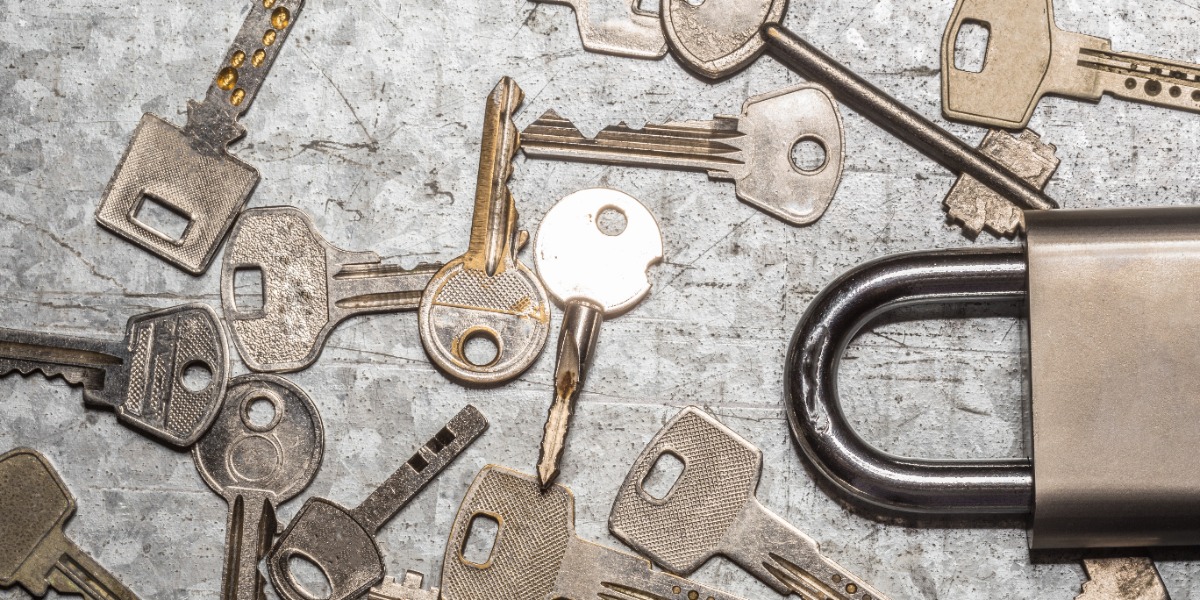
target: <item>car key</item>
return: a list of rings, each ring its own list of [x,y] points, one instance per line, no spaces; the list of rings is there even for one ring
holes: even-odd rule
[[[640,9],[638,0],[530,0],[535,1],[569,5],[575,13],[580,37],[584,46],[588,51],[644,58],[660,58],[667,53],[667,46],[657,14]],[[625,7],[624,18],[595,18],[596,12],[605,15],[610,11],[594,11],[590,7],[593,2],[597,4],[619,4]]]
[[[1055,23],[1052,0],[958,0],[944,33],[942,47],[942,75],[943,109],[945,117],[988,126],[1018,129],[1026,127],[1041,97],[1052,94],[1096,103],[1106,93],[1114,97],[1200,113],[1200,65],[1130,53],[1114,52],[1110,40],[1062,30]],[[965,22],[985,27],[989,32],[987,48],[981,71],[973,72],[957,68],[955,45]]]
[[[737,596],[664,572],[652,570],[650,562],[637,556],[584,540],[575,534],[574,497],[568,488],[556,484],[543,491],[537,478],[491,464],[481,470],[464,496],[452,528],[443,563],[442,600],[494,600],[498,598],[518,598],[525,600],[738,600]],[[496,527],[489,555],[477,558],[467,547],[483,529],[484,522]]]
[[[310,600],[312,596],[293,575],[289,562],[294,557],[302,557],[322,571],[332,591],[326,600],[345,600],[359,596],[383,579],[385,572],[382,553],[374,537],[378,530],[400,511],[433,479],[488,428],[487,419],[472,405],[467,405],[355,509],[348,509],[322,498],[309,498],[270,551],[267,561],[272,582],[278,595],[288,600]]]
[[[976,237],[985,227],[999,236],[1013,236],[1024,229],[1024,212],[1013,203],[967,174],[962,174],[957,180],[944,200],[944,205],[950,218],[959,222],[969,235]],[[1041,141],[1040,137],[1036,132],[1026,129],[1015,135],[999,129],[992,129],[985,136],[979,146],[979,150],[1025,180],[1037,189],[1042,190],[1059,165],[1055,146]]]
[[[401,582],[397,582],[393,577],[385,577],[379,585],[370,589],[367,596],[367,600],[440,600],[440,592],[438,588],[434,587],[427,590],[422,589],[424,574],[409,570],[405,574]]]
[[[282,372],[302,370],[315,362],[333,329],[346,319],[363,314],[416,310],[427,283],[442,264],[422,264],[410,270],[382,263],[375,252],[350,252],[332,246],[317,231],[310,215],[294,207],[270,207],[245,210],[231,232],[222,265],[221,288],[224,316],[238,350],[249,368],[261,372]],[[257,271],[261,278],[261,306],[251,308],[238,306],[235,290],[236,274],[243,270]]]
[[[794,593],[807,600],[887,600],[885,596],[855,575],[820,553],[818,543],[761,505],[755,495],[762,468],[762,452],[702,410],[689,406],[672,419],[651,441],[635,462],[617,494],[608,522],[612,534],[668,571],[685,574],[695,571],[715,554],[725,555],[781,594]],[[672,488],[660,495],[645,490],[645,481],[663,454],[670,454],[684,465]]]
[[[425,289],[418,314],[418,322],[423,346],[434,363],[454,378],[474,384],[498,384],[512,379],[528,368],[539,356],[548,336],[550,313],[545,289],[532,271],[518,260],[517,255],[529,238],[526,232],[517,230],[517,210],[506,182],[512,174],[512,159],[519,146],[519,135],[512,121],[513,113],[522,101],[523,93],[512,78],[504,77],[488,95],[469,249],[466,253],[446,264],[434,277]],[[473,338],[490,341],[495,346],[495,357],[483,364],[476,364],[466,356],[466,347]]]
[[[821,217],[833,199],[842,175],[844,158],[842,121],[834,100],[822,86],[806,83],[750,98],[744,103],[741,116],[716,115],[711,121],[694,121],[653,125],[634,130],[623,123],[603,130],[593,139],[586,138],[571,122],[550,110],[523,131],[521,149],[528,157],[565,159],[607,164],[707,171],[711,179],[734,180],[737,198],[793,226],[810,224]],[[815,145],[825,158],[811,165],[797,165],[792,158],[793,147],[802,143]]]
[[[1082,591],[1074,600],[1170,600],[1169,595],[1153,562],[1147,557],[1120,557],[1116,558],[1084,558],[1083,563],[1089,580],[1083,584]]]
[[[617,190],[594,188],[576,192],[564,198],[548,211],[539,227],[535,244],[535,262],[538,274],[556,301],[564,305],[563,323],[560,332],[554,378],[555,395],[545,425],[537,471],[543,487],[548,487],[557,477],[574,406],[585,381],[601,325],[605,318],[623,314],[640,302],[651,289],[646,270],[663,258],[662,234],[652,213],[636,199]],[[607,233],[600,228],[601,214],[612,210],[625,218],[625,228],[619,232]]]
[[[245,129],[237,120],[248,109],[280,51],[303,7],[303,0],[251,0],[249,12],[203,102],[189,101],[187,123],[182,130],[154,114],[143,115],[95,213],[98,224],[188,273],[199,275],[206,271],[238,213],[246,203],[261,177],[257,169],[229,154],[226,147],[244,136]],[[158,205],[188,222],[181,232],[161,231],[139,217],[150,202]]]
[[[311,483],[323,458],[324,432],[319,412],[306,393],[287,380],[271,375],[245,375],[231,381],[227,401],[212,430],[193,449],[193,459],[199,473],[209,487],[227,501],[229,508],[227,523],[226,553],[220,594],[223,600],[265,600],[263,579],[257,565],[270,547],[277,529],[276,510],[278,505],[294,497]],[[262,414],[256,414],[261,404]]]
[[[77,509],[75,499],[45,456],[30,448],[17,448],[0,456],[0,529],[0,588],[6,588],[18,583],[35,597],[43,597],[50,588],[61,594],[81,595],[91,600],[137,600],[137,596],[73,542],[64,535],[63,527]]]
[[[84,404],[108,407],[114,410],[119,420],[138,431],[173,446],[189,447],[208,429],[219,410],[225,393],[228,364],[225,333],[214,311],[204,304],[189,304],[134,316],[127,322],[125,338],[121,341],[93,339],[0,328],[0,374],[41,372],[48,378],[60,376],[70,384],[83,386]]]

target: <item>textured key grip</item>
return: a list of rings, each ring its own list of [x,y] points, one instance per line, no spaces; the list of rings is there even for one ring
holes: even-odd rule
[[[0,517],[0,587],[7,587],[13,584],[22,566],[47,536],[63,526],[75,511],[75,502],[62,480],[43,455],[29,448],[17,448],[0,456]]]

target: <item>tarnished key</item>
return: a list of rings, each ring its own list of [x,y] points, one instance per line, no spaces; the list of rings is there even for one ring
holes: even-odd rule
[[[1040,99],[1050,94],[1097,102],[1106,93],[1115,97],[1200,113],[1200,65],[1136,54],[1112,51],[1111,40],[1060,30],[1054,20],[1052,0],[959,0],[945,30],[942,47],[942,76],[943,110],[946,117],[989,126],[1019,129],[1027,125]],[[988,45],[981,71],[975,72],[958,68],[956,47],[963,25],[968,23],[988,29]]]
[[[64,535],[63,527],[76,511],[75,500],[49,461],[37,451],[19,447],[0,456],[0,589],[19,584],[35,597],[43,597],[50,588],[61,594],[81,595],[90,600],[138,600],[136,596],[90,556]]]
[[[288,600],[310,600],[314,596],[294,576],[290,562],[295,557],[303,559],[319,569],[332,589],[326,600],[346,600],[360,596],[383,579],[385,572],[382,553],[374,537],[378,530],[400,511],[434,478],[488,428],[488,421],[473,405],[467,405],[431,438],[363,502],[357,508],[347,509],[326,499],[314,497],[308,500],[280,537],[267,558],[271,579],[278,595]]]
[[[222,600],[265,600],[264,580],[257,565],[270,547],[277,529],[276,510],[279,505],[298,494],[312,482],[323,458],[324,442],[323,425],[318,410],[305,392],[284,379],[270,375],[246,375],[232,380],[227,402],[212,430],[193,449],[194,463],[205,482],[228,502],[226,550],[221,589]]]
[[[253,101],[301,11],[304,0],[251,0],[248,14],[203,102],[189,101],[187,123],[182,130],[150,112],[144,115],[106,190],[95,215],[100,225],[185,271],[197,275],[206,271],[233,221],[249,198],[260,178],[258,170],[228,153],[227,146],[244,136],[245,130],[237,121]],[[151,209],[149,202],[187,224],[179,231],[162,231],[142,215]]]
[[[596,188],[579,191],[564,198],[548,211],[539,227],[535,243],[535,262],[538,273],[555,300],[564,305],[564,316],[559,338],[554,379],[554,398],[545,425],[537,471],[543,487],[549,486],[557,477],[574,406],[585,382],[602,321],[630,310],[649,293],[651,286],[647,276],[647,268],[663,259],[662,234],[652,213],[635,198],[616,190]],[[621,231],[601,230],[601,215],[609,211],[624,217],[625,225]]]
[[[1170,600],[1169,595],[1153,562],[1145,557],[1095,558],[1084,559],[1083,563],[1089,580],[1083,584],[1082,591],[1074,600]]]
[[[225,392],[229,367],[226,352],[226,336],[215,312],[207,305],[189,304],[134,316],[127,322],[125,339],[119,341],[94,339],[0,328],[0,374],[41,372],[49,378],[60,376],[69,383],[82,386],[85,404],[111,408],[122,422],[140,432],[172,445],[182,447],[192,445],[208,428],[219,411]]]
[[[572,7],[575,13],[580,37],[584,46],[588,51],[641,58],[660,58],[667,53],[666,40],[657,14],[639,8],[640,0],[530,0],[536,2],[563,4]],[[615,15],[607,14],[615,10]]]
[[[640,557],[583,540],[575,534],[574,497],[568,488],[556,484],[544,491],[535,477],[493,465],[481,470],[464,497],[453,524],[443,563],[442,600],[495,600],[499,598],[529,600],[739,600],[736,596],[660,571],[652,570],[650,562]],[[495,526],[490,552],[481,557],[467,551],[468,541],[474,549],[485,523]]]
[[[550,110],[523,131],[521,149],[528,156],[621,165],[706,171],[711,179],[734,181],[736,197],[792,225],[808,225],[822,216],[832,200],[840,182],[844,160],[842,120],[833,99],[822,86],[806,83],[750,98],[743,105],[741,116],[717,115],[710,121],[674,122],[634,129],[622,124],[606,128],[593,139],[586,138],[571,122]],[[793,161],[793,150],[802,145],[818,159],[807,165]]]
[[[507,184],[512,171],[512,159],[519,146],[519,135],[512,121],[513,114],[522,101],[523,93],[511,78],[503,77],[487,98],[473,218],[468,252],[449,262],[437,273],[426,288],[418,314],[421,339],[426,351],[435,364],[456,379],[475,384],[498,384],[512,379],[529,367],[539,356],[548,336],[550,312],[546,291],[533,272],[517,260],[518,253],[528,240],[528,233],[517,230],[517,210]],[[466,346],[474,339],[486,340],[495,347],[495,358],[477,363],[467,357]]]
[[[370,589],[367,596],[368,600],[440,600],[440,591],[435,586],[427,590],[422,589],[424,574],[414,571],[408,570],[400,583],[391,577],[385,577],[379,585]]]
[[[965,231],[972,236],[978,235],[985,227],[1000,236],[1013,236],[1024,229],[1024,212],[1014,204],[969,175],[962,174],[943,201],[950,218],[959,222]],[[1038,133],[1027,129],[1015,136],[1003,130],[993,129],[986,134],[979,147],[981,152],[1001,164],[1039,190],[1043,189],[1059,165],[1054,145],[1042,142]]]
[[[221,288],[224,315],[237,348],[250,370],[266,372],[284,372],[304,369],[316,361],[331,331],[346,319],[363,314],[416,310],[427,283],[442,265],[422,264],[410,270],[382,263],[375,252],[350,252],[331,245],[318,233],[309,214],[292,207],[269,207],[244,211],[231,233],[222,263]],[[238,306],[235,285],[238,271],[257,272],[261,279],[262,295],[258,307]]]
[[[620,489],[610,514],[609,527],[614,535],[667,570],[684,574],[692,573],[714,555],[725,555],[781,594],[793,593],[807,600],[887,600],[885,596],[852,573],[820,553],[818,543],[764,507],[755,497],[762,466],[762,452],[700,409],[690,406],[679,413],[655,436],[635,462]],[[684,465],[670,490],[655,495],[645,488],[646,479],[663,455],[670,455]]]

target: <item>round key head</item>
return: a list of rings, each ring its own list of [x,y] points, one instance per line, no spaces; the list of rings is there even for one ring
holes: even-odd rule
[[[705,77],[717,79],[730,75],[750,63],[763,51],[765,43],[760,31],[766,23],[780,23],[787,9],[787,0],[663,0],[661,8],[663,25],[669,43],[678,58],[693,71]]]
[[[57,473],[45,457],[31,449],[19,447],[0,456],[0,519],[0,587],[7,587],[13,584],[21,568],[48,535],[65,523],[75,511],[75,502]]]

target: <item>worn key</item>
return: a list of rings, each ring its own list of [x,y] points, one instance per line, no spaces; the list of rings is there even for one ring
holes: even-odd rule
[[[229,367],[226,351],[226,336],[214,310],[204,304],[189,304],[134,316],[127,322],[125,339],[119,341],[85,338],[0,328],[0,374],[41,372],[49,378],[60,376],[69,383],[83,386],[84,404],[111,408],[124,424],[163,442],[180,447],[190,446],[208,429],[219,411],[225,392]]]
[[[844,159],[842,121],[834,100],[821,86],[806,83],[750,98],[743,105],[741,116],[717,115],[712,120],[668,123],[633,130],[624,123],[603,129],[595,138],[587,139],[571,122],[550,110],[522,132],[521,148],[527,156],[621,165],[706,171],[711,179],[734,181],[737,198],[792,225],[808,225],[822,216],[832,200],[841,179]],[[793,160],[793,150],[800,144],[821,157],[810,164],[799,164]]]
[[[523,92],[511,78],[504,76],[487,98],[473,218],[468,252],[449,262],[437,273],[426,288],[418,314],[421,339],[426,351],[435,364],[453,377],[473,384],[498,384],[512,379],[528,368],[539,356],[548,336],[550,312],[546,291],[534,273],[517,259],[517,255],[528,239],[528,233],[517,230],[517,210],[507,184],[512,172],[512,159],[519,146],[519,135],[513,123],[513,114],[522,101]],[[477,339],[490,342],[496,350],[493,359],[473,361],[466,354],[467,343]]]
[[[257,169],[229,154],[226,147],[244,136],[246,130],[237,121],[252,103],[303,7],[303,0],[251,0],[248,14],[203,102],[189,101],[187,123],[182,130],[154,114],[145,113],[103,196],[95,215],[100,225],[185,271],[197,275],[207,270],[234,219],[248,200],[261,177]],[[165,232],[144,216],[155,207],[174,216],[180,226]]]
[[[73,542],[64,535],[63,527],[76,511],[75,499],[48,460],[37,451],[27,448],[17,448],[0,456],[0,589],[19,584],[35,597],[43,597],[50,588],[61,594],[81,595],[90,600],[136,600],[137,596]]]
[[[346,600],[360,596],[383,579],[385,572],[382,553],[374,537],[378,530],[399,512],[433,479],[487,429],[488,421],[473,405],[468,405],[431,438],[363,502],[357,508],[347,509],[326,499],[315,497],[309,498],[266,557],[271,579],[278,595],[288,600],[310,600],[313,596],[293,574],[290,560],[297,557],[309,562],[322,572],[331,590],[326,600]]]
[[[1089,580],[1083,584],[1082,591],[1074,600],[1170,600],[1169,595],[1153,562],[1147,557],[1121,557],[1117,558],[1084,558],[1083,563]]]
[[[228,502],[226,549],[220,597],[224,600],[265,600],[264,580],[257,565],[270,547],[277,529],[276,509],[278,505],[297,495],[312,482],[321,463],[324,449],[324,429],[318,410],[306,393],[288,381],[272,375],[247,375],[231,380],[227,401],[212,430],[193,449],[193,460],[204,482]]]
[[[639,8],[640,0],[530,0],[536,2],[563,4],[571,7],[575,13],[580,37],[584,47],[589,51],[641,58],[660,58],[667,53],[667,44],[657,14]]]
[[[221,288],[224,315],[237,348],[249,368],[261,372],[284,372],[305,369],[317,359],[333,329],[348,318],[366,314],[416,310],[428,281],[441,268],[441,264],[422,264],[412,269],[382,263],[375,252],[350,252],[331,245],[318,233],[309,214],[292,207],[270,207],[245,210],[232,231],[222,263]],[[239,306],[235,286],[238,272],[258,273],[261,284],[261,297],[257,306]]]
[[[492,465],[480,471],[463,499],[452,527],[443,562],[442,600],[493,600],[504,597],[528,600],[739,600],[736,596],[652,568],[649,560],[587,541],[575,534],[574,497],[568,488],[556,484],[544,491],[536,477]],[[482,552],[484,531],[491,542],[490,552]]]
[[[440,600],[440,591],[436,586],[427,590],[422,588],[424,574],[409,569],[399,583],[393,577],[385,577],[379,585],[370,589],[367,596],[368,600]]]
[[[1024,212],[1016,205],[969,175],[963,174],[956,181],[944,201],[948,216],[961,224],[964,230],[973,237],[986,228],[1000,236],[1012,236],[1024,230]],[[1044,142],[1036,132],[1026,129],[1015,135],[1001,129],[991,129],[979,145],[979,150],[1040,190],[1043,189],[1059,165],[1055,146]]]
[[[818,543],[764,507],[755,496],[762,468],[762,452],[699,408],[689,407],[680,412],[655,436],[634,463],[618,493],[610,515],[609,526],[612,534],[669,571],[688,575],[716,554],[725,555],[781,594],[793,593],[807,600],[887,600],[885,596],[852,573],[820,553]],[[681,472],[669,491],[646,490],[647,476],[665,454],[684,464]]]
[[[538,274],[556,301],[564,305],[563,323],[560,332],[554,377],[554,398],[545,425],[537,471],[543,487],[548,487],[557,478],[570,422],[577,399],[584,385],[602,321],[630,310],[649,293],[651,285],[647,276],[648,267],[662,260],[663,246],[661,232],[653,214],[635,198],[616,190],[596,188],[576,192],[564,198],[548,211],[539,227],[535,243],[535,262]],[[626,220],[621,231],[600,229],[602,215],[609,212]]]

